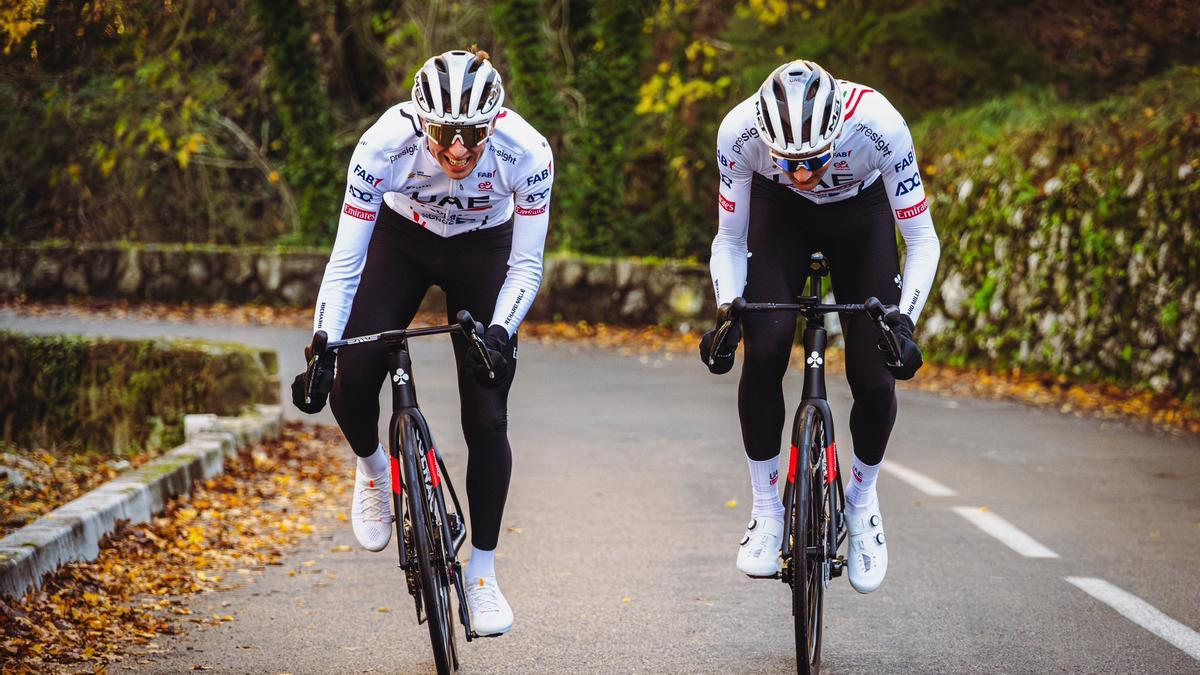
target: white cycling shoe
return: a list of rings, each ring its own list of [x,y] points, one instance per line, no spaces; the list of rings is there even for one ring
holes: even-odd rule
[[[781,540],[783,529],[782,520],[771,516],[761,516],[751,519],[741,542],[737,558],[737,568],[748,576],[756,578],[771,578],[779,574],[781,565],[780,556]]]
[[[382,551],[388,544],[392,534],[394,518],[392,510],[392,497],[390,491],[390,470],[386,468],[381,475],[373,477],[367,475],[361,468],[357,468],[351,515],[352,528],[356,538],[362,547],[371,551]]]
[[[864,594],[872,592],[880,586],[886,574],[888,563],[888,554],[883,530],[878,498],[876,495],[867,506],[855,508],[848,503],[844,512],[850,540],[847,562],[850,582],[855,590]]]
[[[505,634],[511,630],[514,620],[512,609],[499,588],[495,576],[467,579],[466,594],[472,628],[479,637],[493,637]]]

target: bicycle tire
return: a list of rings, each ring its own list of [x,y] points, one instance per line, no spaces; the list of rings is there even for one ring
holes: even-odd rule
[[[792,586],[797,672],[802,675],[819,673],[823,627],[824,568],[827,544],[821,527],[823,520],[827,523],[825,473],[820,460],[824,451],[824,418],[816,407],[805,405],[797,412],[798,418],[794,428],[793,446],[797,448],[792,510],[793,556]]]
[[[445,675],[458,669],[453,625],[451,621],[449,580],[443,560],[445,554],[434,549],[440,539],[435,534],[436,525],[430,510],[431,495],[425,473],[420,471],[419,464],[425,456],[425,450],[432,444],[410,417],[406,416],[398,427],[399,441],[405,466],[405,487],[413,535],[414,553],[417,559],[421,590],[436,668],[439,675]]]

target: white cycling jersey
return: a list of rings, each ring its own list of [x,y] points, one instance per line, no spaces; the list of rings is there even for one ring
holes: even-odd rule
[[[491,323],[503,326],[512,337],[531,305],[541,283],[553,171],[552,151],[544,137],[514,111],[502,108],[481,158],[467,179],[451,180],[430,153],[412,101],[393,106],[362,136],[349,165],[346,191],[334,247],[321,284],[314,317],[314,331],[325,330],[331,340],[341,339],[361,276],[378,212],[384,203],[404,217],[446,238],[514,220],[508,274],[499,292]]]
[[[712,243],[710,269],[718,304],[730,302],[744,291],[747,271],[749,209],[753,174],[759,174],[818,204],[842,201],[855,196],[881,178],[907,249],[902,285],[900,308],[916,321],[930,293],[940,254],[940,245],[928,207],[907,123],[881,93],[851,82],[839,81],[846,118],[835,146],[834,157],[819,186],[811,191],[799,191],[772,159],[756,125],[755,94],[733,108],[725,117],[718,132],[717,155],[721,183],[718,195],[719,230]]]

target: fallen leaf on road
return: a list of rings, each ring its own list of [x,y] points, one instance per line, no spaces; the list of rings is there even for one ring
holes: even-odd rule
[[[732,499],[728,501],[727,501],[725,505],[726,507],[731,509],[737,507],[738,503],[736,499]]]
[[[331,552],[349,552],[353,549],[348,545],[337,545],[331,548]]]

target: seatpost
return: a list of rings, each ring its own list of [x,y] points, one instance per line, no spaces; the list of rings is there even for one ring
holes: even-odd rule
[[[389,345],[388,362],[389,377],[392,389],[392,403],[393,411],[405,408],[417,408],[417,400],[415,390],[415,384],[412,378],[412,364],[406,341],[396,345]]]

